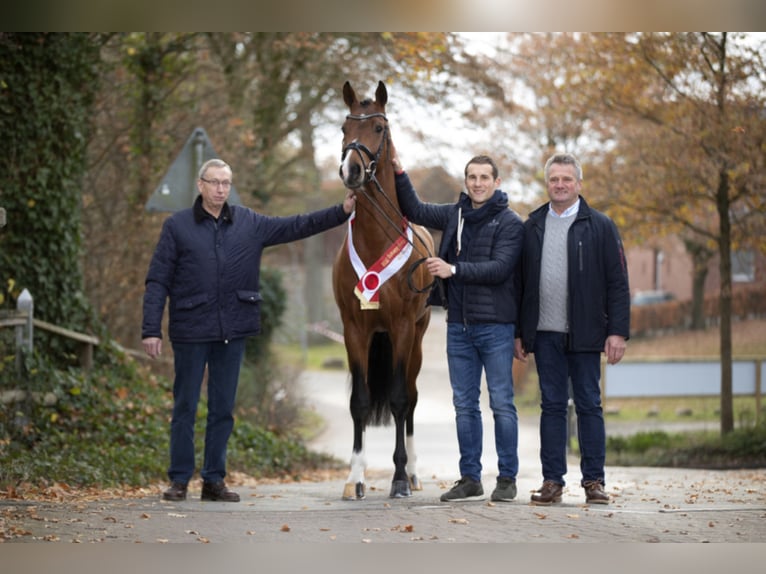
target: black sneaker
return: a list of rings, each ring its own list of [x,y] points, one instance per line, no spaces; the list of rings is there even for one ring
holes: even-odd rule
[[[474,480],[469,477],[462,477],[460,480],[456,481],[453,487],[447,492],[441,495],[440,500],[443,502],[452,502],[474,500],[479,500],[485,498],[482,483]]]
[[[515,499],[517,494],[516,480],[509,477],[498,477],[496,487],[491,496],[491,501],[500,501],[509,502]]]

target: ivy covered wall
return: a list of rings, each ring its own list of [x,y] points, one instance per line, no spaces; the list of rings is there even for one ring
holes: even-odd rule
[[[0,232],[0,287],[4,292],[5,306],[12,305],[21,290],[26,287],[34,297],[35,315],[49,322],[73,329],[91,331],[89,306],[83,291],[83,280],[80,264],[81,183],[85,169],[85,153],[91,121],[90,113],[97,87],[99,58],[98,37],[88,34],[20,33],[0,33],[0,182],[0,204],[7,212],[7,224]],[[41,333],[38,340],[52,354],[62,359],[68,355],[67,343],[60,339],[48,339]]]

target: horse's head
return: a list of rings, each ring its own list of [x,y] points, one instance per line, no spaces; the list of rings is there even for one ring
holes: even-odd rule
[[[343,137],[340,176],[345,186],[351,189],[358,189],[375,178],[376,170],[389,138],[388,122],[384,112],[387,101],[387,91],[383,82],[379,82],[375,95],[375,101],[365,99],[360,101],[348,80],[343,87],[344,100],[350,111],[342,127]]]

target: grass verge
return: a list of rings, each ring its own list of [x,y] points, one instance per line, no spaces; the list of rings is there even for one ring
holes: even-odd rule
[[[616,466],[653,466],[716,469],[739,469],[766,468],[766,424],[762,424],[753,427],[739,428],[722,436],[718,433],[710,432],[697,432],[669,433],[662,431],[639,432],[628,437],[612,436],[607,438],[607,465]]]

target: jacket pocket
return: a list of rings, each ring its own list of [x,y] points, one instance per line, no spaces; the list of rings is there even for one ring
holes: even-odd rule
[[[196,295],[178,300],[175,305],[176,309],[182,310],[186,310],[191,309],[206,303],[208,298],[206,293]]]
[[[256,304],[262,300],[262,298],[259,292],[250,290],[237,290],[236,294],[239,301],[246,303]]]

